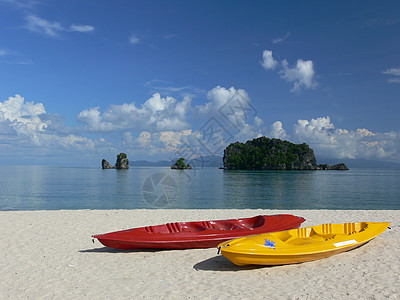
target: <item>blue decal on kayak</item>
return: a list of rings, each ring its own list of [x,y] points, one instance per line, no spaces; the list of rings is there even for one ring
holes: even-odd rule
[[[265,245],[263,246],[274,249],[275,250],[276,250],[275,247],[275,242],[271,240],[266,239],[265,241]]]

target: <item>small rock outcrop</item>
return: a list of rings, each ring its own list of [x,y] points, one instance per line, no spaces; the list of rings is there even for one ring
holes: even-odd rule
[[[111,165],[106,159],[103,159],[102,162],[102,169],[115,169],[116,167]]]
[[[294,144],[288,141],[277,139],[271,139],[264,137],[260,137],[244,143],[237,142],[229,145],[224,151],[224,155],[223,159],[224,169],[235,170],[349,170],[343,163],[332,166],[326,164],[322,165],[318,165],[313,150],[306,144]]]
[[[116,167],[118,169],[129,169],[129,159],[128,161],[127,156],[125,153],[121,153],[117,156]]]
[[[129,169],[129,159],[128,161],[127,156],[125,153],[121,153],[117,155],[117,160],[115,166],[113,166],[105,159],[102,160],[102,169]]]
[[[349,170],[349,169],[344,163],[340,163],[331,166],[327,164],[320,164],[318,165],[316,170]]]
[[[171,166],[171,169],[192,169],[191,165],[189,164],[185,164],[184,159],[185,158],[179,158],[175,164]]]

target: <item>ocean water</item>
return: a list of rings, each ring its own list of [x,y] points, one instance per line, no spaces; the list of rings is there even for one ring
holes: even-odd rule
[[[400,209],[400,170],[376,169],[352,169],[348,171],[229,171],[216,168],[204,168],[192,170],[172,170],[166,167],[133,167],[128,170],[103,170],[99,168],[70,168],[42,166],[0,166],[0,210],[47,210],[70,209],[98,209],[179,208],[210,209],[214,208],[313,209]]]

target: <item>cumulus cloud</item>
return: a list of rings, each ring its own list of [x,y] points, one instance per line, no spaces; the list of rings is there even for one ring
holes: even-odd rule
[[[131,132],[125,132],[124,137],[123,145],[130,148],[139,153],[147,155],[158,155],[161,153],[166,154],[170,154],[178,153],[185,142],[187,142],[187,138],[192,135],[192,130],[171,131],[164,131],[156,132],[142,131],[137,138],[134,138],[134,134]]]
[[[101,114],[99,106],[84,110],[78,115],[78,120],[85,124],[85,130],[93,132],[106,132],[128,130],[158,132],[158,131],[179,130],[187,129],[191,126],[185,121],[187,113],[190,109],[191,99],[186,96],[181,102],[172,97],[161,97],[160,93],[156,93],[138,108],[133,102],[129,104],[125,103],[121,105],[112,105]]]
[[[245,90],[232,87],[228,89],[224,87],[218,86],[207,92],[208,102],[200,106],[196,106],[194,110],[202,117],[208,117],[207,122],[198,130],[194,134],[195,138],[202,143],[202,144],[210,154],[215,154],[226,147],[230,141],[244,141],[260,136],[265,132],[262,120],[256,116],[257,112],[251,103],[251,99]]]
[[[171,146],[176,150],[178,146],[182,144],[181,138],[185,136],[187,136],[191,135],[192,131],[190,130],[185,130],[181,131],[166,131],[160,132],[159,140],[167,146]]]
[[[147,148],[149,144],[150,146],[152,141],[151,137],[151,133],[146,131],[142,131],[144,132],[141,132],[139,137],[136,140],[139,144],[141,148]],[[126,136],[128,137],[130,137],[125,139],[128,143],[132,143],[133,139],[132,140],[132,135],[131,133],[127,133]]]
[[[26,144],[34,145],[40,147],[51,147],[83,149],[93,150],[95,146],[105,142],[100,140],[94,141],[85,137],[79,136],[68,132],[60,122],[59,118],[55,115],[51,115],[47,113],[42,103],[26,102],[24,98],[18,94],[14,97],[10,97],[5,101],[0,103],[0,135],[3,141],[11,141],[15,144],[21,145]]]
[[[207,95],[208,102],[195,108],[196,112],[203,116],[215,116],[222,122],[224,118],[233,126],[236,128],[241,128],[257,114],[256,109],[251,104],[250,98],[245,90],[232,87],[228,89],[224,87],[218,86],[208,92]]]
[[[119,130],[130,131],[124,135],[124,142],[133,148],[138,147],[147,150],[147,154],[170,153],[170,157],[182,155],[191,159],[199,156],[212,154],[221,155],[221,151],[233,140],[245,141],[262,135],[263,121],[255,115],[255,109],[251,106],[249,97],[245,90],[218,86],[207,92],[207,101],[202,105],[191,107],[190,98],[184,98],[181,102],[171,97],[162,98],[157,92],[139,108],[134,104],[125,104],[126,110],[130,112],[126,115],[111,116],[119,112],[119,107],[111,107],[102,114],[98,108],[93,108],[82,112],[79,116],[80,121],[84,123],[87,130],[94,131],[101,129],[105,131],[114,131]],[[193,113],[193,117],[204,122],[194,128],[185,121],[189,113]],[[140,135],[135,139],[133,135]]]
[[[268,50],[264,50],[263,53],[263,59],[261,63],[265,70],[271,70],[275,69],[278,64],[279,64],[277,60],[274,59],[272,55],[272,51]]]
[[[285,139],[288,137],[284,128],[283,127],[283,123],[280,121],[275,121],[271,126],[271,130],[269,135],[273,138],[281,139]]]
[[[400,136],[399,132],[375,133],[367,129],[363,128],[355,130],[336,129],[329,116],[308,120],[298,120],[297,124],[294,126],[295,138],[298,142],[306,142],[320,155],[325,157],[354,159],[358,158],[371,159],[390,160],[400,162],[400,157],[399,153],[400,147]]]
[[[273,57],[272,51],[268,50],[263,50],[263,59],[261,64],[266,71],[273,70],[279,65],[278,73],[282,79],[284,79],[288,82],[294,83],[290,91],[293,92],[299,92],[302,88],[312,89],[316,87],[317,83],[314,79],[315,72],[314,68],[313,61],[309,60],[298,59],[295,66],[290,67],[287,60],[282,60],[280,64]]]
[[[299,92],[302,88],[306,88],[310,89],[315,88],[317,84],[313,78],[315,74],[314,68],[313,66],[313,62],[310,60],[305,61],[301,59],[298,59],[295,67],[290,68],[288,62],[285,60],[282,61],[282,69],[280,72],[281,78],[282,78],[289,82],[293,82],[294,84],[291,90],[293,92]]]
[[[84,152],[116,151],[114,147],[130,150],[145,157],[162,154],[170,158],[182,155],[192,160],[201,155],[221,155],[224,148],[231,142],[239,141],[243,142],[264,135],[274,138],[288,139],[296,143],[308,143],[315,151],[317,157],[379,159],[400,162],[400,132],[374,132],[365,128],[351,130],[336,128],[328,116],[309,120],[303,119],[298,120],[289,135],[281,121],[274,122],[267,131],[263,122],[251,109],[250,99],[244,90],[217,86],[209,92],[207,102],[192,109],[190,99],[186,98],[180,101],[170,97],[165,98],[156,93],[138,108],[134,103],[111,106],[102,112],[96,107],[82,111],[78,117],[84,124],[84,128],[66,128],[60,116],[47,113],[43,103],[28,102],[18,94],[0,103],[0,150],[4,153],[21,153],[22,149],[36,149],[36,153],[56,150],[60,153],[66,150]],[[194,128],[185,121],[192,110],[203,116],[204,124],[211,127]],[[82,135],[82,129],[98,134],[106,134],[109,138],[116,137],[111,144],[102,137],[89,138]]]
[[[44,131],[48,127],[49,123],[48,121],[43,121],[41,117],[46,114],[46,112],[42,103],[33,104],[33,102],[29,102],[25,103],[24,98],[19,95],[14,96],[16,97],[9,97],[9,99],[1,103],[0,104],[0,122],[5,123],[10,127],[18,134],[29,136],[34,140],[37,139],[37,134]]]
[[[400,68],[389,68],[382,72],[383,74],[393,76],[387,80],[389,81],[387,82],[392,83],[400,83]]]
[[[55,38],[59,36],[61,32],[69,31],[82,32],[90,32],[96,29],[92,26],[86,25],[77,25],[73,24],[68,28],[63,27],[59,22],[52,22],[34,15],[28,15],[26,18],[27,22],[26,27],[29,31],[45,35],[50,37]]]

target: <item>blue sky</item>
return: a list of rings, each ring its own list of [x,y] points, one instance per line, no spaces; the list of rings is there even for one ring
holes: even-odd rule
[[[263,135],[311,145],[318,158],[357,158],[400,162],[400,11],[400,5],[395,1],[344,1],[326,2],[316,1],[296,2],[285,5],[277,1],[48,1],[23,0],[0,0],[0,163],[77,165],[81,164],[96,165],[104,157],[113,162],[118,152],[126,152],[131,160],[147,160],[154,161],[182,156],[192,159],[200,155],[221,155],[225,146],[232,142],[248,140]]]

